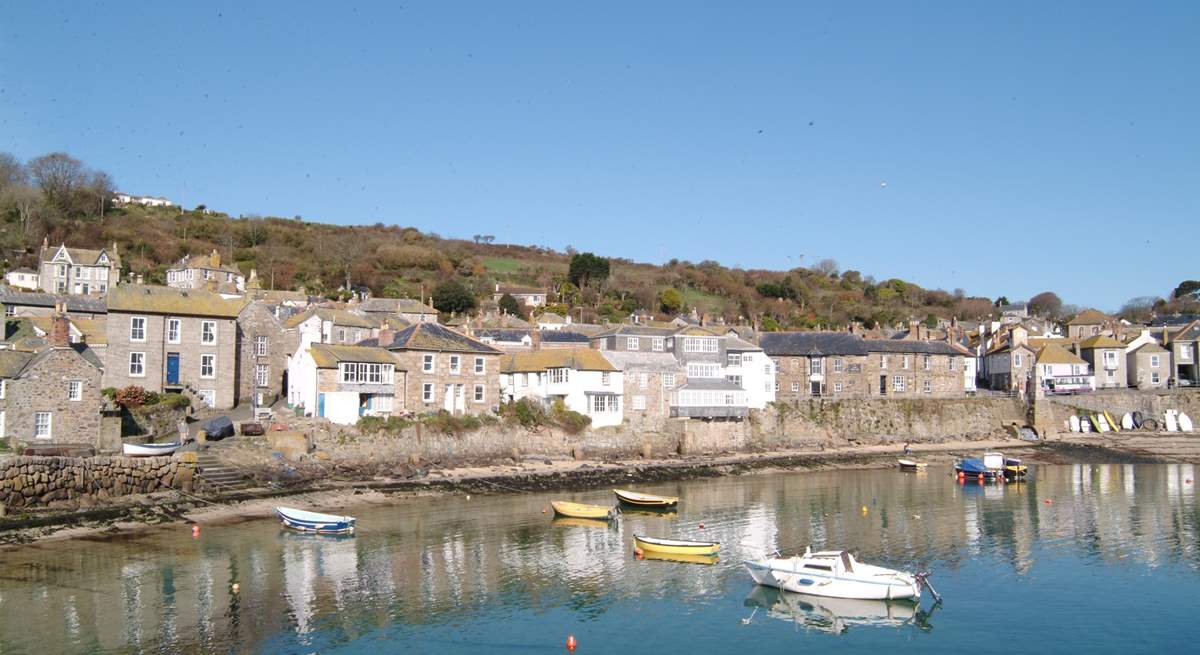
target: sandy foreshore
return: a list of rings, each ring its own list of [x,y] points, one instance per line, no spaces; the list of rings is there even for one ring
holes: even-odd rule
[[[253,489],[229,495],[200,498],[172,491],[123,498],[103,508],[84,511],[46,510],[28,516],[0,518],[0,546],[9,548],[28,543],[80,538],[94,539],[177,527],[181,524],[216,525],[272,516],[277,504],[337,512],[367,505],[403,503],[406,498],[443,494],[487,494],[591,489],[614,485],[708,477],[792,471],[892,467],[903,452],[894,445],[861,445],[843,448],[722,454],[688,457],[610,461],[554,460],[532,456],[515,463],[448,469],[431,469],[421,476],[318,483],[290,489]],[[962,455],[976,455],[986,449],[1018,454],[1030,462],[1057,463],[1077,460],[1078,453],[1064,453],[1053,444],[1010,439],[979,441],[950,441],[933,444],[912,444],[913,456],[929,463],[950,462]]]

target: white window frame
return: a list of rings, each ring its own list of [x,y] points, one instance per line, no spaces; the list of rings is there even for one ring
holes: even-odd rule
[[[461,372],[461,355],[449,355],[449,374],[454,375],[459,375]]]
[[[639,337],[634,336],[626,337],[626,346],[627,350],[640,350],[640,341]]]
[[[550,384],[561,384],[569,382],[569,369],[562,367],[548,369],[548,380]]]
[[[888,368],[887,361],[887,354],[880,354],[880,370],[885,370]]]
[[[726,367],[742,367],[742,355],[739,353],[727,352]]]
[[[833,386],[834,388],[834,392],[837,393],[841,393],[843,390],[843,383],[839,381],[840,382],[835,382]]]
[[[0,400],[5,399],[6,395],[7,379],[0,379]]]
[[[145,352],[130,352],[128,363],[128,377],[142,378],[146,376],[145,369]]]
[[[205,345],[212,345],[217,343],[217,325],[216,321],[208,320],[203,320],[201,323],[201,343]]]
[[[68,401],[82,401],[82,390],[83,384],[82,380],[77,379],[68,380]]]
[[[1160,380],[1159,371],[1151,371],[1151,382],[1154,384],[1159,384]]]
[[[146,335],[147,325],[147,321],[146,317],[134,316],[130,318],[129,339],[132,342],[145,342],[147,339]]]
[[[475,384],[473,390],[473,402],[482,403],[486,402],[485,385],[481,384]]]
[[[791,385],[791,392],[794,393],[799,393],[800,391],[800,383],[798,382],[792,382]]]
[[[644,411],[646,408],[646,397],[643,395],[633,395],[631,403],[631,408],[636,411]]]
[[[649,380],[649,374],[645,372],[638,373],[638,385],[639,389],[647,389]]]
[[[485,374],[486,370],[485,363],[485,357],[474,357],[474,374],[479,375]]]
[[[1013,358],[1013,367],[1022,367],[1022,358],[1021,353],[1014,353]]]
[[[905,354],[906,355],[902,355],[902,369],[907,370],[910,368],[910,359],[909,355]]]
[[[609,386],[611,383],[611,374],[606,371],[601,373],[601,382],[602,386]]]
[[[167,318],[167,343],[172,344],[181,344],[182,324],[182,320],[178,318]]]
[[[53,412],[44,411],[34,412],[34,439],[51,439],[53,434],[52,429]]]
[[[684,352],[715,353],[719,351],[716,337],[688,337],[684,336]]]
[[[905,379],[903,375],[894,375],[892,382],[892,390],[895,392],[905,392],[906,383]]]
[[[394,378],[394,365],[383,363],[361,362],[340,362],[339,367],[339,382],[347,384],[393,384]]]
[[[1160,359],[1159,355],[1150,355],[1150,366],[1153,368],[1158,368],[1160,365]]]
[[[200,355],[200,378],[209,379],[215,378],[216,364],[216,354],[205,353]],[[207,367],[208,373],[204,373]]]
[[[424,354],[422,358],[422,368],[423,372],[432,373],[436,371],[436,359],[434,354]]]
[[[932,356],[927,354],[923,356],[923,368],[927,371],[931,369],[932,363]]]
[[[435,385],[431,382],[424,382],[422,385],[422,402],[427,404],[435,402]]]
[[[932,393],[932,380],[923,380],[923,386],[922,388],[924,393]]]
[[[255,364],[255,382],[257,387],[268,387],[270,380],[270,366],[267,364]]]
[[[211,408],[215,407],[216,395],[216,391],[213,389],[199,389],[197,394],[204,405]]]
[[[841,358],[833,358],[833,373],[843,373],[844,360]]]
[[[261,335],[256,335],[254,338],[255,355],[261,357],[268,355],[269,340],[267,336]]]
[[[651,347],[652,351],[659,352],[664,351],[664,339],[661,337],[653,337],[651,340]]]
[[[676,373],[662,373],[662,379],[663,387],[666,389],[672,389],[675,385],[676,377]]]
[[[810,366],[810,373],[813,375],[823,375],[823,359],[818,357],[816,358],[812,358],[809,360]]]

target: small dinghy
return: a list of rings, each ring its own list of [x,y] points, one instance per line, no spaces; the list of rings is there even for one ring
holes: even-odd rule
[[[1185,432],[1191,432],[1194,426],[1191,418],[1186,413],[1180,412],[1177,417],[1177,421],[1180,431]]]
[[[673,507],[679,502],[677,497],[660,496],[619,489],[613,489],[614,493],[620,502],[636,507],[643,508],[652,508],[663,509]]]
[[[665,555],[715,555],[719,550],[720,546],[719,542],[712,542],[655,538],[635,535],[635,546],[645,553],[653,553]]]
[[[990,479],[996,477],[997,471],[988,468],[982,460],[974,458],[964,458],[955,464],[955,470],[960,478],[976,478],[981,477],[986,479]]]
[[[1131,413],[1125,413],[1122,417],[1121,422],[1121,426],[1123,430],[1133,430],[1135,427],[1133,417]]]
[[[1171,432],[1176,432],[1178,429],[1177,418],[1174,410],[1167,410],[1165,414],[1165,421],[1166,431]]]
[[[1079,417],[1072,414],[1068,420],[1069,428],[1071,432],[1081,432]]]
[[[1103,413],[1104,417],[1114,432],[1120,432],[1121,428],[1121,424],[1120,421],[1116,420],[1112,414],[1106,409]]]
[[[897,460],[900,469],[904,471],[924,471],[928,464],[921,462],[917,462],[913,460],[901,458]]]
[[[564,517],[589,519],[604,520],[609,520],[616,517],[616,512],[615,508],[607,506],[592,505],[577,503],[566,501],[552,501],[551,505],[556,515]]]
[[[827,597],[872,600],[919,599],[923,588],[929,588],[935,599],[940,599],[927,581],[928,573],[914,574],[857,562],[848,551],[838,550],[813,552],[808,548],[802,556],[769,558],[765,556],[744,562],[755,583],[792,592]]]
[[[170,442],[172,443],[151,444],[153,443],[139,444],[133,444],[127,443],[123,444],[123,455],[131,457],[162,456],[171,455],[184,445],[180,442]]]
[[[332,515],[284,507],[275,507],[276,513],[285,527],[305,532],[311,532],[321,534],[348,534],[354,532],[356,519],[352,517]]]

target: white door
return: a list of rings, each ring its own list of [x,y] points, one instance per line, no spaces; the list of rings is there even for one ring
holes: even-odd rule
[[[0,410],[0,439],[6,438],[6,413],[4,410]]]
[[[453,413],[455,401],[454,394],[454,385],[446,384],[444,388],[444,399],[443,403],[445,411]]]
[[[456,384],[455,403],[455,413],[465,413],[465,384]]]

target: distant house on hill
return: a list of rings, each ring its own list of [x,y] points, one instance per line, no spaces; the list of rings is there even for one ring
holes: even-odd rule
[[[118,285],[121,265],[115,242],[110,249],[95,250],[79,248],[69,248],[64,244],[52,249],[48,241],[44,239],[39,255],[40,268],[39,279],[40,288],[47,293],[82,295],[107,293],[110,286]]]
[[[24,290],[35,291],[39,289],[38,278],[38,272],[28,268],[16,268],[7,272],[5,276],[5,282],[10,286],[15,288]]]
[[[125,192],[117,191],[114,195],[114,204],[121,205],[136,204],[151,207],[166,207],[175,206],[175,203],[165,197],[147,196],[141,196],[130,194]]]
[[[438,323],[438,314],[437,310],[418,300],[407,298],[380,298],[376,297],[364,301],[358,305],[357,310],[365,314],[377,317],[397,316],[409,324],[422,323]]]
[[[245,277],[237,267],[227,264],[222,264],[221,256],[215,248],[209,255],[196,255],[184,258],[166,270],[167,286],[174,288],[189,289],[207,288],[214,281],[217,285],[229,286],[230,290],[245,291]]]
[[[547,291],[543,288],[514,285],[510,285],[496,284],[493,296],[493,300],[498,303],[505,294],[510,295],[521,304],[532,307],[537,307],[544,306],[547,302]]]

